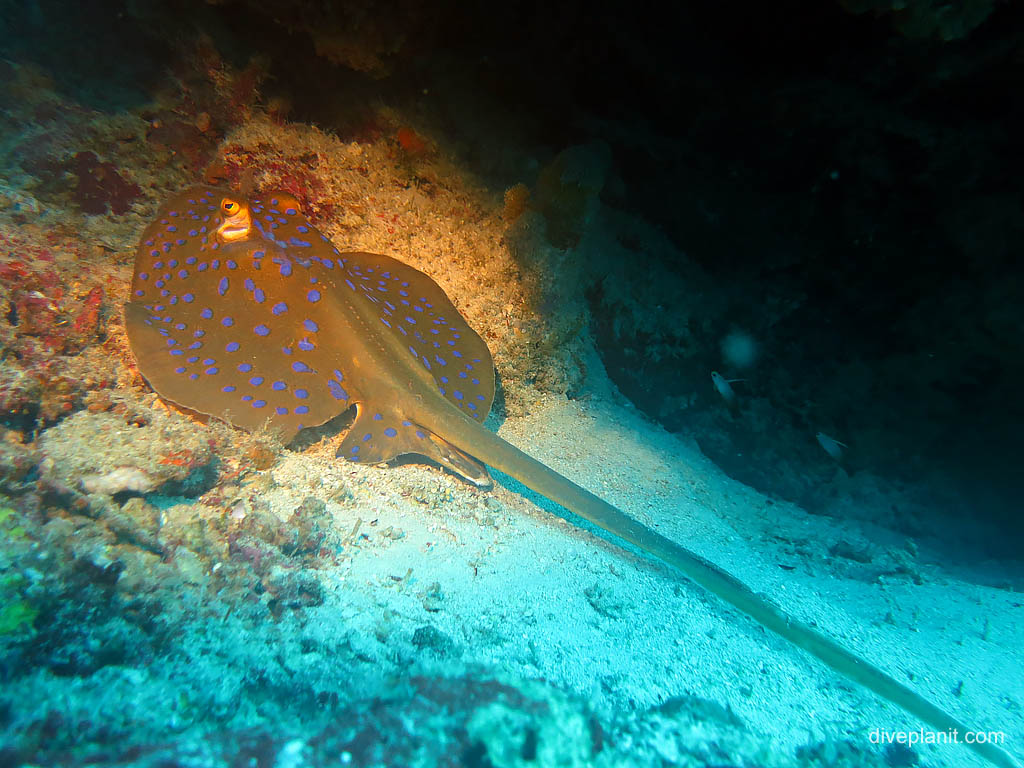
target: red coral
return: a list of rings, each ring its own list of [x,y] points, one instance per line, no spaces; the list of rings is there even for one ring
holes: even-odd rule
[[[0,282],[8,301],[7,321],[17,337],[24,343],[28,337],[38,338],[47,349],[64,354],[76,352],[95,339],[100,330],[101,313],[105,296],[104,288],[95,285],[79,302],[66,295],[65,288],[60,282],[56,271],[51,268],[41,270],[37,265],[53,263],[52,256],[40,247],[21,244],[19,250],[23,258],[0,262]],[[11,243],[10,239],[0,236],[0,245]],[[19,344],[14,344],[14,350],[24,352]]]
[[[106,213],[108,209],[116,215],[121,215],[127,212],[131,203],[141,195],[141,189],[135,184],[124,179],[118,172],[113,163],[101,162],[93,151],[76,152],[71,161],[70,169],[77,179],[78,183],[73,198],[83,212],[92,215],[98,215]]]
[[[200,466],[205,463],[201,458],[196,455],[195,451],[187,449],[174,451],[162,457],[159,461],[161,464],[192,469]]]
[[[103,287],[97,286],[92,288],[86,296],[82,308],[74,320],[73,326],[76,332],[84,336],[92,336],[96,331],[98,326],[100,306],[104,297]]]
[[[9,303],[8,320],[17,325],[19,335],[41,337],[50,346],[48,339],[54,332],[59,319],[59,303],[65,294],[53,270],[40,270],[31,268],[26,261],[37,258],[36,249],[28,249],[21,254],[26,260],[18,259],[0,262],[0,282],[7,290]],[[7,238],[0,238],[0,244],[7,245]]]
[[[81,374],[80,359],[75,354],[94,342],[104,329],[106,292],[100,285],[67,285],[57,264],[81,259],[75,242],[51,231],[28,236],[21,232],[0,232],[0,341],[6,352],[0,371],[0,420],[22,429],[29,429],[39,424],[53,423],[81,404],[87,391],[108,386],[109,382]]]
[[[423,154],[428,148],[426,143],[418,134],[408,127],[400,127],[396,134],[396,139],[404,151],[410,155],[416,155]]]

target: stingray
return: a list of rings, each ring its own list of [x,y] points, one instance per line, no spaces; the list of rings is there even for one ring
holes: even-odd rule
[[[286,442],[304,428],[318,426],[354,407],[355,417],[337,452],[348,461],[376,464],[409,454],[427,457],[481,487],[491,483],[486,466],[498,469],[580,517],[657,558],[836,671],[940,730],[968,731],[960,721],[827,636],[790,617],[765,596],[756,593],[716,565],[645,526],[481,426],[494,401],[495,375],[490,352],[438,285],[425,274],[386,255],[340,251],[307,220],[294,196],[274,191],[250,200],[226,190],[196,186],[169,200],[141,236],[125,318],[128,339],[142,375],[162,398],[188,410],[223,419],[247,431],[270,427]],[[995,744],[970,744],[977,753],[1003,768],[1019,768],[1013,758]]]

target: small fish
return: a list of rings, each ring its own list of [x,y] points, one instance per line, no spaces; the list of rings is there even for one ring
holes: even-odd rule
[[[354,406],[356,415],[337,452],[345,460],[376,464],[407,453],[425,456],[481,487],[491,482],[485,464],[498,469],[573,513],[655,557],[837,671],[940,730],[968,728],[911,689],[810,626],[794,619],[718,566],[652,530],[481,426],[495,396],[495,373],[489,350],[433,279],[386,255],[340,251],[302,215],[298,201],[286,192],[271,192],[251,200],[214,187],[195,187],[169,200],[142,234],[124,320],[130,346],[143,376],[164,399],[252,431],[268,425],[287,442],[305,427],[319,425]],[[975,744],[973,749],[1002,767],[1014,765],[1010,756],[992,744]],[[735,398],[727,381],[714,372],[711,379],[727,401]]]
[[[815,434],[816,439],[826,453],[833,459],[837,461],[841,460],[843,455],[844,449],[849,448],[846,444],[839,441],[820,431]]]
[[[736,400],[736,395],[730,384],[745,381],[745,379],[726,379],[716,371],[711,371],[711,379],[714,386],[726,403],[731,406],[735,404]]]

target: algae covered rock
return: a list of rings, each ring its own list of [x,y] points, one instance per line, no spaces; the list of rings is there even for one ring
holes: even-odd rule
[[[143,495],[158,490],[168,494],[196,495],[207,487],[214,474],[214,453],[203,427],[175,414],[157,413],[145,423],[128,423],[119,414],[79,412],[43,433],[40,439],[41,469],[44,477],[50,484],[73,491],[110,496],[125,494]]]

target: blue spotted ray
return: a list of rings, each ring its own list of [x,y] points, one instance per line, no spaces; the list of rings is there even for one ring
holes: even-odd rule
[[[711,562],[651,530],[485,429],[481,424],[492,405],[495,383],[492,359],[484,342],[464,321],[443,291],[426,275],[387,256],[339,251],[301,214],[298,202],[285,192],[273,192],[251,200],[211,187],[194,187],[167,202],[141,236],[125,321],[129,342],[143,376],[165,400],[250,430],[268,426],[288,441],[304,428],[319,425],[354,406],[357,414],[337,453],[347,460],[378,463],[406,454],[424,455],[480,486],[490,482],[485,465],[495,467],[579,516],[681,571],[684,575],[839,672],[937,728],[967,730],[963,724],[903,684],[810,627],[799,622]],[[1009,754],[994,744],[975,744],[975,751],[1004,768],[1018,765]]]
[[[494,394],[494,369],[487,346],[467,325],[441,289],[425,275],[389,257],[363,253],[340,253],[298,213],[297,202],[282,192],[250,203],[223,200],[212,188],[197,188],[171,201],[142,236],[126,319],[129,338],[141,371],[162,397],[187,408],[220,417],[249,430],[267,424],[287,442],[303,427],[320,425],[355,404],[358,416],[339,450],[348,460],[379,463],[403,454],[424,454],[482,486],[490,482],[485,468],[444,439],[409,407],[414,393],[427,390],[470,419],[481,421],[490,409]]]

